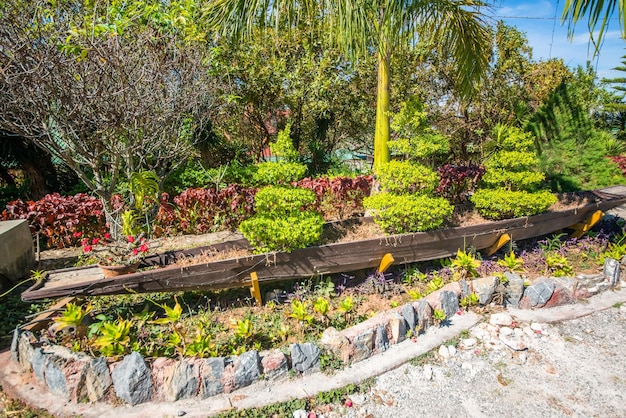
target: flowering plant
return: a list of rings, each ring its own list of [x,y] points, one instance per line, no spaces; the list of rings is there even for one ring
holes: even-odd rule
[[[83,253],[89,257],[95,259],[100,265],[131,265],[139,263],[146,255],[149,249],[148,243],[143,234],[136,236],[129,235],[120,240],[113,240],[110,234],[106,233],[102,238],[85,239],[82,241],[83,249]]]

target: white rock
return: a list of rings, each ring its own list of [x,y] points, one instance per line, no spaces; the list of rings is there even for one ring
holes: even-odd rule
[[[440,356],[446,359],[451,356],[447,346],[443,345],[441,345],[438,352]]]
[[[532,337],[536,336],[535,332],[532,330],[530,326],[525,326],[523,329],[524,334],[525,334],[530,337]]]
[[[455,356],[457,352],[456,347],[452,345],[449,345],[448,347],[448,351],[450,356]]]
[[[518,338],[512,337],[510,336],[500,335],[500,341],[505,345],[511,349],[512,349],[516,351],[520,351],[524,350],[528,347],[526,343],[525,338]]]
[[[511,315],[506,312],[499,312],[501,313],[496,313],[491,315],[489,322],[491,325],[502,326],[509,326],[513,323],[513,319]]]
[[[425,379],[426,380],[431,380],[433,376],[433,369],[431,365],[426,364],[425,366],[424,364],[423,375]]]
[[[305,410],[301,409],[297,410],[296,409],[293,413],[293,418],[308,418],[308,414]]]
[[[465,339],[462,339],[460,343],[460,348],[464,349],[468,349],[474,347],[477,343],[477,339],[475,338],[469,338]]]
[[[503,326],[500,330],[500,336],[509,336],[513,334],[513,329],[507,326]]]
[[[527,362],[528,358],[528,357],[527,353],[523,352],[519,354],[519,359],[522,364],[525,364]]]
[[[530,328],[534,331],[542,331],[543,329],[544,324],[535,322],[534,322],[530,324]]]

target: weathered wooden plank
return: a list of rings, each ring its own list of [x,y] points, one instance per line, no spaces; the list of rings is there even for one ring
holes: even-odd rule
[[[72,303],[77,299],[74,297],[65,297],[43,312],[38,315],[32,320],[25,325],[20,328],[23,330],[27,330],[33,332],[40,330],[45,328],[50,321],[52,317],[58,313],[58,311],[63,309],[68,303]]]
[[[31,288],[22,294],[23,300],[32,300],[69,295],[96,295],[126,293],[130,289],[137,292],[148,292],[220,289],[245,286],[249,279],[250,273],[255,271],[260,283],[296,278],[310,277],[319,274],[330,274],[376,267],[385,253],[391,253],[397,265],[454,256],[459,249],[472,247],[479,250],[492,246],[503,233],[508,233],[514,241],[551,233],[569,227],[584,220],[596,210],[605,210],[626,203],[626,195],[621,197],[559,212],[550,212],[530,217],[511,219],[465,227],[451,228],[419,233],[396,235],[353,242],[339,243],[296,250],[291,253],[281,253],[249,256],[181,267],[173,266],[139,272],[113,278],[104,278],[96,267],[51,272],[49,278],[43,286]],[[240,240],[169,254],[169,258],[174,259],[181,255],[196,255],[208,251],[222,251],[233,248],[247,248],[247,241]]]

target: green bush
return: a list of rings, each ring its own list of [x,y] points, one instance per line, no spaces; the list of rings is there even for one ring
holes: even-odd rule
[[[316,199],[315,193],[311,190],[301,188],[297,188],[278,186],[270,186],[262,188],[258,191],[255,197],[255,205],[257,213],[269,216],[278,217],[291,214],[306,208],[314,203]]]
[[[190,188],[204,188],[214,186],[224,187],[230,184],[237,184],[247,187],[252,186],[252,180],[256,170],[256,166],[251,164],[244,165],[236,160],[229,164],[215,168],[204,168],[199,161],[191,161],[177,169],[168,176],[164,183],[163,190],[169,193],[178,194]],[[122,189],[117,192],[123,193]]]
[[[291,162],[266,162],[258,164],[256,172],[253,177],[253,181],[260,186],[282,184],[286,185],[304,178],[307,169],[305,164]]]
[[[407,161],[401,161],[394,160],[382,165],[379,170],[378,177],[381,187],[387,192],[399,194],[427,194],[432,193],[438,184],[439,179],[435,171],[425,166]]]
[[[426,196],[404,195],[397,195],[389,193],[380,193],[369,197],[364,200],[364,206],[375,211],[375,222],[386,232],[391,234],[424,231],[437,228],[444,222],[445,218],[450,216],[453,211],[453,207],[445,198],[433,198]]]
[[[257,215],[242,222],[239,227],[244,237],[248,240],[258,253],[273,251],[287,251],[308,246],[318,240],[322,232],[324,221],[320,214],[307,208],[315,202],[316,196],[312,190],[279,186],[269,186],[259,190],[255,197],[255,203]]]
[[[256,216],[244,221],[240,225],[240,230],[245,237],[249,240],[257,253],[262,253],[274,251],[285,251],[289,252],[295,249],[304,248],[318,240],[322,232],[324,221],[321,215],[312,211],[302,211],[283,217]]]
[[[473,196],[470,198],[481,215],[486,218],[495,220],[516,217],[531,216],[543,212],[556,202],[557,198],[549,191],[528,192],[526,191],[512,191],[504,189],[482,189],[475,192]]]

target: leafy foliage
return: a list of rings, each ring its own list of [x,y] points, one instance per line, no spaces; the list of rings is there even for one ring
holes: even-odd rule
[[[65,197],[56,193],[45,196],[37,201],[23,201],[19,199],[8,203],[2,214],[2,220],[21,219],[27,219],[32,235],[41,234],[46,240],[47,246],[51,248],[62,248],[70,246],[78,246],[84,237],[98,237],[107,232],[102,204],[100,199],[84,194]]]
[[[375,222],[386,232],[391,234],[424,231],[437,228],[444,222],[445,218],[449,217],[453,211],[453,207],[445,198],[433,198],[426,196],[404,195],[396,195],[389,193],[380,193],[369,197],[364,200],[364,207],[375,210]]]
[[[381,186],[386,191],[398,194],[411,194],[415,193],[422,194],[429,194],[435,189],[438,179],[437,174],[431,169],[425,166],[407,161],[400,161],[394,160],[380,166],[378,176]]]
[[[180,232],[190,234],[205,233],[225,229],[236,229],[241,221],[251,216],[254,212],[254,198],[257,188],[247,188],[237,185],[231,185],[220,189],[210,188],[187,189],[174,198],[172,202],[168,202],[169,195],[162,194],[162,201],[155,222],[155,235],[159,236],[174,234]]]
[[[321,215],[306,208],[315,202],[315,194],[311,190],[278,186],[268,186],[258,191],[255,200],[257,215],[241,222],[239,229],[255,248],[257,252],[262,253],[272,251],[289,251],[299,248],[303,248],[318,240],[321,235],[324,221]]]
[[[439,184],[436,190],[437,195],[445,198],[454,203],[462,203],[467,201],[470,194],[474,192],[485,172],[484,167],[471,164],[467,165],[446,164],[437,168],[437,173],[440,179]]]
[[[257,171],[253,176],[253,181],[257,184],[262,186],[267,185],[272,185],[281,184],[285,185],[299,180],[303,178],[307,169],[304,164],[293,162],[264,162],[257,165]]]
[[[522,191],[512,191],[504,189],[482,189],[475,192],[471,199],[479,213],[486,218],[496,220],[514,217],[520,217],[529,216],[543,212],[556,202],[557,198],[549,191],[530,192]]]
[[[373,179],[371,175],[367,176],[360,176],[352,177],[338,177],[330,178],[326,177],[314,178],[306,178],[295,183],[294,186],[311,190],[315,193],[315,201],[312,208],[321,212],[325,220],[344,219],[364,212],[363,203],[363,199],[370,194]]]

